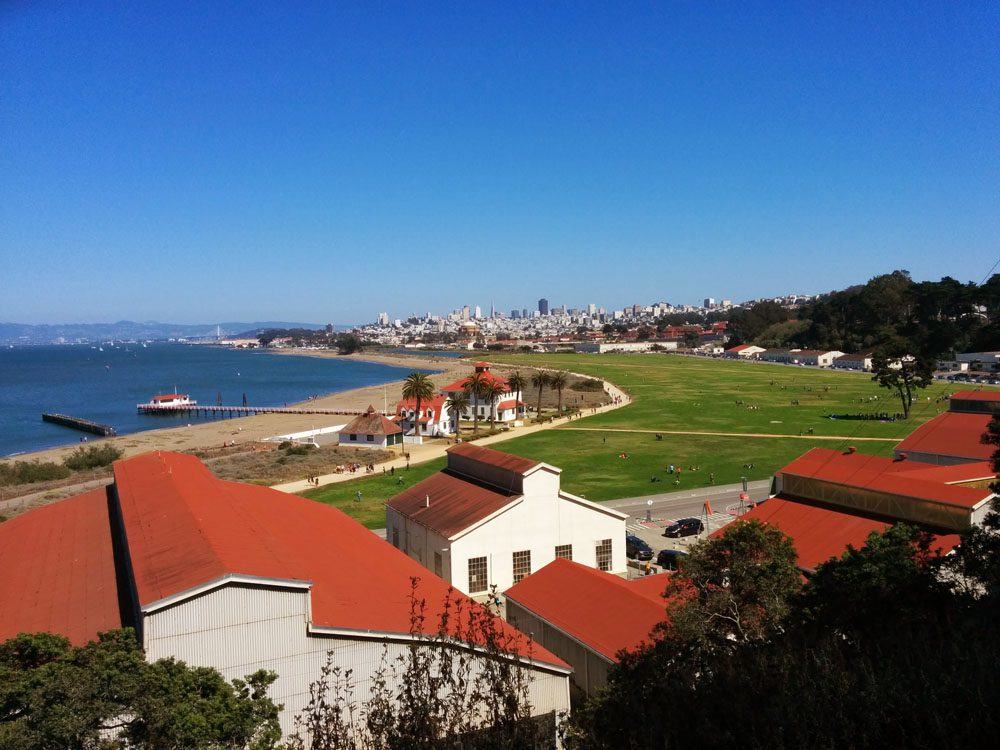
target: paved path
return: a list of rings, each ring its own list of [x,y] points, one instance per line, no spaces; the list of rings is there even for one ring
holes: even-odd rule
[[[582,418],[616,409],[631,403],[631,398],[623,391],[608,381],[604,381],[604,389],[612,398],[612,402],[604,406],[588,409],[579,417],[568,417],[556,418],[544,423],[528,425],[475,440],[475,445],[489,445],[536,432],[564,425]],[[312,484],[306,479],[275,485],[271,488],[290,493],[297,493],[335,483],[359,479],[374,475],[362,473],[335,473],[318,476],[318,484]],[[427,462],[444,456],[451,443],[436,442],[430,445],[414,446],[405,446],[411,455],[409,462],[411,466]],[[377,469],[404,469],[407,465],[407,458],[400,457],[378,464]],[[583,377],[591,377],[573,373],[569,373]]]
[[[603,432],[637,433],[654,434],[698,436],[743,437],[760,438],[781,438],[811,440],[850,441],[900,442],[898,438],[831,436],[808,434],[784,434],[728,432],[689,431],[642,429],[579,427],[566,427],[567,430]]]

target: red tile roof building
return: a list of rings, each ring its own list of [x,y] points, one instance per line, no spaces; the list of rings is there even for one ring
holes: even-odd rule
[[[620,573],[626,569],[624,514],[559,490],[561,469],[533,460],[464,442],[448,449],[448,467],[391,498],[386,505],[386,532],[392,544],[469,595],[486,596],[493,585],[502,592],[527,575],[563,555],[589,566]]]
[[[574,667],[573,683],[589,695],[606,684],[608,669],[617,662],[620,651],[635,649],[655,639],[654,628],[666,619],[666,601],[662,596],[669,580],[668,573],[629,580],[564,559],[557,559],[506,591],[507,621]]]
[[[486,383],[496,383],[505,388],[503,393],[492,400],[473,394],[469,394],[470,406],[462,415],[461,419],[472,420],[474,411],[481,420],[493,417],[499,422],[503,423],[512,421],[522,418],[525,413],[525,404],[516,400],[517,394],[510,390],[508,382],[504,377],[491,372],[489,363],[477,362],[474,366],[475,373]],[[446,398],[458,393],[462,393],[472,377],[467,376],[445,386],[441,390],[441,394]],[[492,412],[496,408],[496,415]]]
[[[983,444],[981,440],[994,413],[1000,412],[1000,391],[962,391],[952,395],[949,404],[949,410],[935,417],[922,425],[895,447],[897,457],[905,453],[912,460],[938,464],[955,464],[990,460],[995,446]]]
[[[416,399],[404,399],[397,402],[396,409],[397,421],[405,432],[409,433],[414,427],[414,422],[419,418],[420,434],[430,436],[444,436],[454,432],[450,411],[447,402],[447,396],[440,394],[430,399],[423,399],[420,404],[420,415],[416,414]]]
[[[377,411],[370,404],[365,413],[358,416],[342,428],[338,433],[338,445],[366,448],[384,448],[402,444],[403,428]]]
[[[336,509],[270,489],[218,480],[193,456],[155,452],[116,462],[112,486],[48,506],[0,525],[0,639],[25,631],[61,632],[78,644],[94,638],[100,631],[126,625],[135,627],[148,658],[176,657],[192,664],[214,667],[229,679],[266,667],[280,674],[269,695],[286,706],[281,716],[283,730],[290,732],[294,715],[308,702],[308,684],[317,678],[330,650],[363,686],[378,663],[384,642],[393,659],[410,639],[410,579],[419,577],[419,595],[428,602],[425,632],[434,632],[449,586]],[[539,714],[567,707],[567,665],[547,651],[521,638],[516,647],[531,661],[532,693]]]

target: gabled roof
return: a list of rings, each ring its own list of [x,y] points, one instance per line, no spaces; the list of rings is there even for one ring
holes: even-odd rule
[[[81,645],[94,638],[98,632],[122,627],[106,489],[101,488],[27,512],[0,525],[0,643],[22,632],[48,631],[65,635],[74,645]]]
[[[725,351],[731,353],[736,353],[741,352],[754,347],[754,345],[750,344],[742,344],[730,348]],[[760,348],[759,346],[755,348]]]
[[[447,453],[464,457],[475,461],[479,463],[519,473],[524,473],[540,465],[538,461],[480,446],[467,442],[458,444],[447,449]]]
[[[995,450],[993,446],[981,444],[980,438],[986,431],[992,415],[987,413],[978,414],[948,411],[940,414],[922,425],[896,446],[896,452],[911,452],[962,458],[971,461],[987,461]]]
[[[567,560],[558,558],[505,591],[505,596],[611,661],[617,661],[616,655],[623,650],[632,649],[652,640],[651,631],[657,624],[666,620],[666,600],[661,596],[669,579],[668,575],[649,576],[635,581],[626,581],[614,575]]]
[[[1000,401],[1000,390],[986,390],[976,391],[966,390],[953,393],[950,398],[954,400],[963,400],[986,401],[993,402]]]
[[[443,395],[437,395],[430,399],[425,399],[421,401],[421,416],[426,416],[429,409],[433,411],[435,417],[440,419],[445,411],[445,405],[447,401],[447,397]],[[401,416],[404,409],[407,410],[416,410],[416,399],[403,399],[397,402],[396,409],[396,415]]]
[[[907,460],[897,460],[858,453],[846,453],[820,448],[814,448],[779,470],[776,474],[813,478],[842,485],[873,490],[909,498],[914,498],[967,508],[975,507],[991,496],[990,490],[959,486],[929,479],[926,474],[911,475],[912,471],[922,472],[934,468],[933,464]]]
[[[779,495],[768,500],[745,514],[736,523],[753,519],[773,525],[792,538],[798,557],[798,566],[803,570],[812,571],[821,563],[835,557],[840,557],[849,547],[862,548],[871,532],[882,533],[892,525],[891,521],[822,506],[818,504]],[[956,534],[935,534],[935,548],[942,552],[948,552],[960,542],[960,536]],[[712,536],[724,534],[732,526],[725,526]]]
[[[338,434],[392,435],[402,433],[402,428],[391,420],[376,412],[374,407],[370,405],[365,413],[358,416],[340,430]]]
[[[423,632],[434,633],[446,596],[464,598],[466,609],[477,605],[451,590],[448,584],[336,509],[273,489],[219,480],[194,456],[155,452],[115,462],[115,481],[139,607],[146,612],[182,601],[212,587],[235,579],[245,585],[274,585],[311,590],[311,627],[349,633],[410,635],[411,578],[420,578],[418,595],[428,603]],[[35,628],[65,633],[81,642],[95,637],[97,631],[120,626],[106,497],[92,493],[25,514],[0,526],[0,620],[10,633]],[[519,653],[562,669],[566,666],[558,658],[517,634],[515,645]],[[21,616],[33,590],[44,598],[34,609],[40,616]],[[512,633],[510,626],[500,622],[499,628]]]
[[[463,390],[466,384],[470,379],[469,375],[441,388],[442,393],[449,393]],[[481,377],[484,382],[496,382],[509,388],[508,380],[501,376],[488,371],[484,371],[480,373]]]
[[[449,469],[445,469],[396,495],[387,502],[388,507],[447,538],[451,537],[520,500],[521,495],[458,474]]]

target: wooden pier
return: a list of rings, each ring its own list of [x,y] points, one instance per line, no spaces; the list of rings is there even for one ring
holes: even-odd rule
[[[42,413],[42,419],[43,421],[98,435],[108,437],[117,435],[116,431],[114,427],[84,419],[61,414],[47,413]]]
[[[137,404],[137,410],[139,414],[152,415],[179,415],[184,414],[208,417],[239,417],[260,414],[332,415],[357,416],[366,413],[366,411],[354,410],[317,409],[282,407],[223,406],[183,405],[171,405]]]

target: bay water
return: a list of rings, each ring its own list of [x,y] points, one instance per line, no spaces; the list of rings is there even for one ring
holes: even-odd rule
[[[80,442],[85,433],[41,421],[42,412],[61,413],[113,426],[119,435],[183,424],[192,420],[192,416],[145,416],[137,414],[136,405],[150,400],[154,395],[175,392],[187,394],[201,405],[215,405],[220,397],[223,405],[241,406],[245,394],[249,406],[283,406],[321,395],[399,380],[412,370],[348,359],[284,355],[258,350],[237,350],[214,345],[147,344],[32,346],[0,349],[0,457]]]

